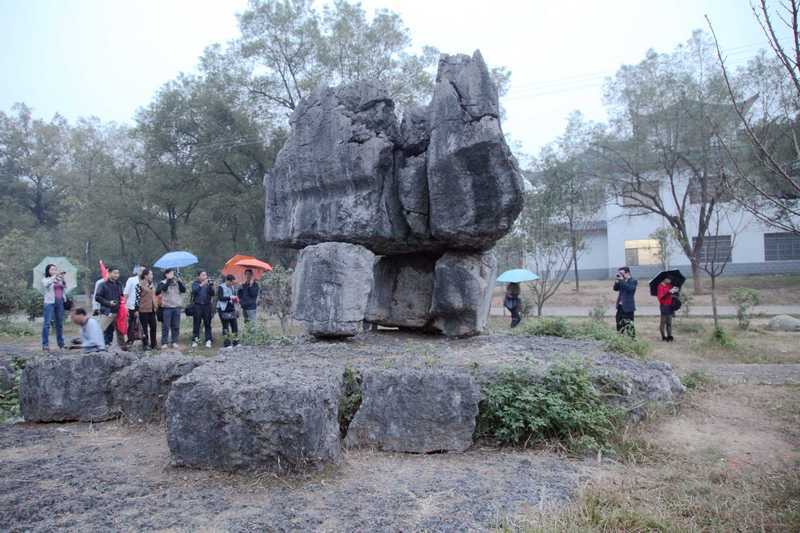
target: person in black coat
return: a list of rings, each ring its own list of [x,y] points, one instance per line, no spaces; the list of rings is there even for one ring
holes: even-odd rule
[[[197,347],[200,341],[200,328],[202,323],[204,330],[204,339],[206,348],[210,348],[213,342],[212,329],[213,308],[214,288],[213,282],[209,279],[206,271],[202,271],[198,273],[197,278],[192,284],[191,289],[191,294],[193,326],[193,338],[192,347]]]
[[[619,269],[616,274],[616,280],[613,286],[613,290],[618,292],[616,307],[616,327],[618,332],[624,332],[635,337],[634,320],[635,308],[635,294],[638,281],[632,277],[629,267],[625,266]]]
[[[112,345],[114,334],[116,330],[116,320],[124,290],[122,285],[119,281],[119,269],[115,268],[110,268],[108,272],[108,278],[99,286],[94,298],[100,305],[100,323],[103,333],[106,346],[109,347]],[[124,338],[117,332],[118,342],[123,349],[126,348]]]
[[[248,269],[244,271],[245,280],[238,290],[238,295],[243,313],[245,323],[257,320],[258,308],[258,300],[260,289],[259,285],[253,278],[253,269]]]

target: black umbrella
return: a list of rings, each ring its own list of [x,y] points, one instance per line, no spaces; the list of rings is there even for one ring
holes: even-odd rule
[[[657,294],[658,285],[666,278],[670,278],[672,286],[679,288],[685,283],[686,277],[678,270],[669,270],[667,271],[662,271],[649,281],[650,292],[652,296],[656,296]]]

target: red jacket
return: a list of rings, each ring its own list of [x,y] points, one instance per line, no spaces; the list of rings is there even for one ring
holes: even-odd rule
[[[672,305],[672,296],[670,292],[673,286],[669,285],[659,284],[657,291],[657,297],[659,304],[664,305]]]

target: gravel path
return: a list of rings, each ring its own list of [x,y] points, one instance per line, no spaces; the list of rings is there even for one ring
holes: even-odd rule
[[[169,529],[175,531],[218,530],[231,531],[397,531],[406,530],[459,531],[489,528],[531,507],[567,501],[578,485],[578,470],[567,461],[542,453],[477,449],[463,454],[410,455],[350,451],[341,466],[308,478],[279,478],[269,475],[237,475],[172,467],[161,427],[131,427],[112,422],[101,424],[0,425],[0,529],[14,531],[49,531],[57,529],[100,531]]]

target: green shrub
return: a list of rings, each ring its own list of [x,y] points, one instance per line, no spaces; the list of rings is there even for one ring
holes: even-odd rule
[[[360,373],[348,367],[345,370],[343,378],[344,380],[342,392],[339,399],[339,416],[340,436],[344,438],[351,422],[362,402],[362,377]]]
[[[760,295],[757,290],[748,288],[736,288],[729,297],[730,302],[737,306],[737,318],[739,329],[748,329],[750,323],[749,316],[750,309],[755,306],[759,305],[760,301]]]
[[[35,335],[37,333],[27,324],[21,324],[13,322],[10,320],[0,318],[0,336],[5,336],[18,338],[22,338]]]
[[[24,298],[24,307],[29,321],[33,321],[37,318],[43,316],[43,296],[37,289],[29,288],[26,292]]]
[[[15,372],[14,377],[14,383],[11,389],[6,391],[0,391],[0,423],[1,423],[21,417],[19,399],[19,389],[22,370],[24,366],[24,360],[16,359],[13,364],[13,368]]]
[[[268,344],[273,338],[265,324],[261,322],[251,321],[243,325],[239,335],[239,343],[246,346],[262,346]]]
[[[544,318],[532,321],[524,326],[521,331],[525,334],[536,336],[554,336],[559,337],[572,338],[573,334],[567,321],[563,318]]]
[[[727,331],[720,327],[716,327],[712,332],[708,340],[709,343],[717,345],[723,348],[731,349],[736,347],[736,343],[734,339]]]
[[[589,318],[595,321],[604,321],[607,311],[607,307],[605,299],[600,298],[595,301],[592,308],[589,312]]]
[[[680,292],[681,307],[680,311],[684,317],[688,317],[690,312],[691,307],[694,301],[694,297],[692,291],[689,289],[682,289]]]
[[[682,384],[689,390],[700,390],[706,388],[712,381],[712,380],[708,373],[702,370],[693,370],[681,378]]]
[[[621,412],[602,403],[600,393],[593,384],[585,367],[577,364],[565,364],[552,367],[540,382],[533,382],[530,376],[513,372],[506,373],[497,381],[483,388],[484,399],[481,403],[477,427],[477,435],[492,437],[503,443],[525,445],[532,441],[556,439],[565,443],[571,448],[586,448],[588,444],[595,443],[599,446],[606,442]]]
[[[546,318],[533,321],[523,327],[520,333],[537,336],[553,336],[576,339],[589,339],[601,342],[605,350],[631,356],[645,357],[650,351],[651,347],[646,340],[619,333],[612,327],[600,321],[592,320],[572,324],[563,318]]]

